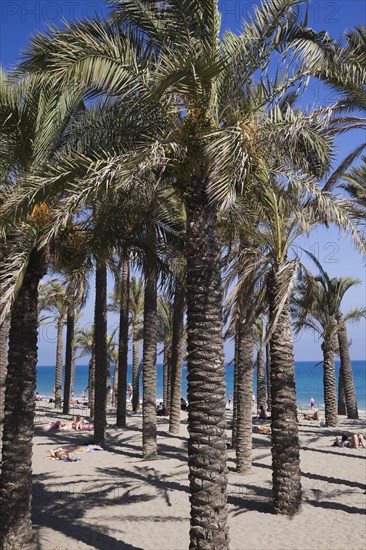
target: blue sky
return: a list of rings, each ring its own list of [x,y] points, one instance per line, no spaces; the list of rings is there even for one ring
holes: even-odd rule
[[[64,18],[69,21],[106,13],[105,0],[3,0],[0,4],[0,63],[8,70],[17,63],[21,50],[25,48],[31,35],[46,28],[47,22],[59,25]],[[361,279],[361,285],[349,291],[344,303],[344,311],[352,307],[366,306],[366,273],[365,266],[350,243],[333,228],[327,230],[318,228],[303,243],[316,255],[331,276],[350,275]],[[320,0],[310,0],[308,25],[317,30],[327,30],[332,37],[339,38],[345,30],[353,27],[358,24],[366,25],[366,2],[362,0],[340,0],[336,1]],[[243,21],[252,11],[253,7],[258,1],[223,0],[219,2],[222,15],[223,27],[239,32]],[[295,351],[297,360],[321,359],[320,345],[312,333],[305,333],[296,338]],[[366,358],[366,347],[365,340],[366,324],[364,320],[357,326],[350,326],[349,331],[352,342],[351,352],[353,360]],[[39,364],[49,364],[54,362],[54,333],[51,328],[41,327],[39,357]],[[302,105],[309,108],[318,103],[329,105],[334,101],[334,95],[314,81],[310,85]],[[357,144],[366,137],[360,131],[348,134],[337,141],[337,159],[342,159]],[[92,323],[93,300],[91,299],[86,308],[85,314],[81,322],[84,326]],[[231,360],[233,353],[231,344],[226,344],[226,358]],[[110,327],[117,322],[117,317],[110,317]],[[110,291],[112,291],[112,282],[110,278]]]

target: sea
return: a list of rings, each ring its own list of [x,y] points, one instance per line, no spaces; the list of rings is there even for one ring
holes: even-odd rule
[[[304,407],[308,406],[312,397],[314,399],[316,408],[324,408],[323,378],[323,371],[322,364],[315,361],[297,361],[295,364],[295,378],[296,384],[297,402],[299,406]],[[352,361],[352,365],[359,409],[365,411],[366,409],[366,360]],[[55,382],[55,365],[48,365],[46,366],[37,366],[37,386],[36,390],[41,396],[48,397],[53,397],[53,389]],[[75,376],[74,395],[76,398],[81,395],[84,390],[87,396],[88,374],[88,365],[77,365],[75,371]],[[161,400],[163,395],[163,364],[157,364],[157,400]],[[231,363],[226,366],[226,377],[225,375],[227,396],[233,393],[233,367]],[[183,365],[182,397],[186,398],[187,394],[186,365]],[[132,381],[132,366],[129,364],[128,377],[128,381]],[[253,392],[256,393],[256,373],[254,370],[254,375]],[[336,361],[336,375],[338,381],[339,361]],[[111,366],[111,377],[113,377],[113,366]]]

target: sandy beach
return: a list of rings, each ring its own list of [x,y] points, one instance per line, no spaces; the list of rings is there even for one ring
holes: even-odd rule
[[[126,429],[108,427],[106,451],[79,453],[80,460],[75,463],[48,459],[48,449],[87,443],[92,438],[89,432],[36,432],[33,453],[33,522],[40,550],[82,550],[87,549],[110,550],[181,550],[189,548],[189,506],[186,414],[182,413],[181,433],[173,437],[168,431],[168,419],[158,417],[158,460],[144,462],[141,457],[141,416],[129,416]],[[300,421],[303,500],[302,512],[291,519],[271,514],[271,462],[270,435],[253,434],[253,469],[248,475],[240,475],[235,472],[235,450],[228,449],[229,484],[228,492],[231,550],[303,550],[311,548],[318,550],[363,550],[366,546],[366,460],[366,449],[337,448],[332,446],[335,436],[344,433],[365,433],[365,419],[354,421],[341,417],[339,429],[319,428],[319,422]],[[47,404],[39,402],[36,422],[63,417]]]

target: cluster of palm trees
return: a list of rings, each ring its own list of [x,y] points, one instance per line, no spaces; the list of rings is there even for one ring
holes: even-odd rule
[[[158,288],[164,288],[169,303],[159,303],[164,326],[165,400],[171,403],[170,431],[178,432],[182,358],[184,354],[184,313],[186,309],[191,548],[228,548],[226,430],[223,337],[223,303],[226,288],[226,315],[235,344],[234,432],[238,472],[247,472],[251,462],[251,415],[254,342],[260,316],[266,315],[266,337],[261,328],[260,347],[267,341],[267,366],[272,417],[273,508],[276,513],[293,515],[301,505],[301,484],[291,319],[291,305],[297,304],[296,323],[319,329],[324,339],[324,375],[326,392],[326,422],[335,426],[334,340],[338,333],[343,368],[342,377],[348,414],[355,415],[347,359],[346,315],[341,314],[340,301],[348,282],[330,279],[322,270],[319,278],[303,277],[291,296],[300,263],[296,254],[297,238],[317,224],[333,224],[349,234],[362,254],[366,250],[359,225],[365,214],[365,183],[362,168],[347,175],[349,199],[331,194],[336,183],[363,149],[361,145],[319,186],[331,171],[335,136],[350,129],[364,127],[364,119],[348,113],[352,106],[364,109],[366,76],[364,27],[348,33],[345,48],[325,34],[308,29],[296,0],[265,0],[237,35],[227,30],[222,36],[217,0],[122,1],[108,0],[112,10],[108,18],[78,22],[33,38],[21,64],[12,75],[1,74],[0,91],[1,248],[0,252],[1,336],[8,339],[0,495],[1,539],[4,548],[21,548],[33,540],[30,516],[32,442],[37,352],[38,286],[48,267],[65,278],[63,305],[68,327],[65,386],[71,390],[75,315],[85,295],[84,286],[92,269],[95,274],[95,311],[90,373],[96,441],[105,441],[108,370],[107,310],[107,271],[114,271],[120,320],[117,369],[117,425],[126,425],[127,355],[130,323],[133,339],[133,395],[138,399],[138,339],[143,338],[143,458],[152,460],[157,454],[156,425],[156,368],[158,332]],[[340,92],[340,99],[333,109],[301,110],[296,103],[310,75],[324,80]],[[143,302],[129,271],[133,263],[143,275]],[[326,313],[324,305],[333,289],[339,296]],[[57,405],[60,401],[60,361],[56,383]],[[64,407],[68,408],[69,396],[64,394]]]

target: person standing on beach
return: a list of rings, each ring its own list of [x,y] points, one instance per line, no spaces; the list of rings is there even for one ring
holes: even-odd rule
[[[310,400],[310,408],[313,409],[315,402],[313,397],[311,397]]]
[[[127,388],[128,398],[128,403],[130,404],[132,403],[133,393],[133,388],[131,384],[129,383]]]

